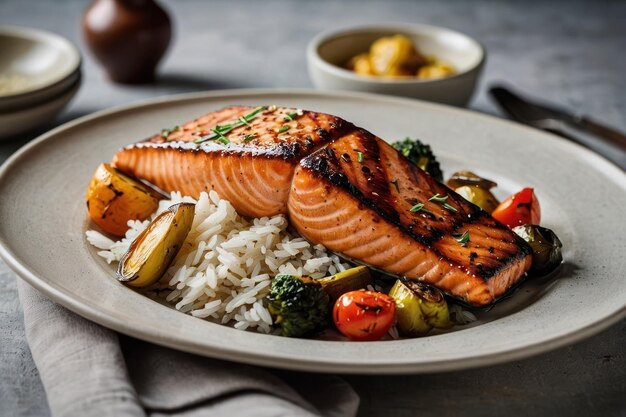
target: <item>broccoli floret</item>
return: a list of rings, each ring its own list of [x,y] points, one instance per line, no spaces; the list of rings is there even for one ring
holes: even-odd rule
[[[283,336],[292,337],[298,337],[315,334],[322,331],[328,325],[329,303],[329,297],[322,289],[320,284],[312,278],[289,275],[277,275],[273,280],[270,291],[267,297],[268,301],[268,308],[276,326],[281,327]]]
[[[391,145],[417,166],[429,174],[438,181],[443,181],[443,174],[439,164],[429,145],[423,143],[417,139],[412,139],[407,137],[402,141],[397,141]]]

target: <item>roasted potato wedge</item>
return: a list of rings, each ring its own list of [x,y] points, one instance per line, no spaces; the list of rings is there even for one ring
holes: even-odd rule
[[[120,262],[117,273],[118,279],[135,287],[144,287],[155,283],[164,273],[181,248],[192,226],[195,212],[195,205],[191,203],[180,203],[172,206],[154,219],[150,224],[132,243],[129,249]]]
[[[425,58],[416,50],[411,39],[403,35],[395,35],[393,36],[380,38],[373,43],[370,48],[370,61],[372,70],[376,75],[396,77],[401,76],[415,76],[418,69],[427,62]]]
[[[123,236],[128,228],[127,221],[132,220],[143,220],[149,217],[158,207],[159,200],[163,198],[161,194],[144,184],[123,174],[108,164],[101,164],[94,173],[88,188],[86,198],[89,216],[104,232],[117,236]]]

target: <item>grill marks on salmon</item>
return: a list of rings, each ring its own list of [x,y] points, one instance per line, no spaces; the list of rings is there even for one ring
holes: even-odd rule
[[[384,141],[363,130],[357,130],[333,142],[304,159],[296,170],[288,202],[288,210],[292,226],[303,236],[332,250],[393,273],[429,283],[451,295],[473,305],[480,306],[491,304],[522,279],[531,262],[530,248],[515,234],[483,211],[433,179],[427,174],[408,161]],[[448,197],[445,202],[452,208],[446,208],[442,203],[430,200],[437,194]],[[458,240],[467,231],[470,240],[463,245]],[[423,209],[412,213],[411,208],[423,203]],[[364,156],[358,161],[359,152]]]
[[[288,117],[295,109],[280,108],[262,112],[251,122],[226,134],[228,145],[213,141],[197,145],[192,142],[209,134],[216,125],[236,120],[252,111],[252,107],[231,107],[194,120],[166,137],[159,135],[121,150],[114,158],[113,164],[127,174],[146,180],[167,191],[178,191],[196,197],[203,191],[214,189],[243,215],[254,217],[288,214],[292,226],[307,239],[362,262],[408,278],[427,282],[454,297],[476,306],[490,305],[522,280],[531,263],[530,248],[510,230],[415,166],[385,142],[370,133],[334,116],[304,111],[293,120]],[[448,209],[442,203],[429,200],[436,194],[447,197]],[[463,245],[458,239],[466,231],[470,240]],[[423,203],[422,210],[412,212],[411,208]]]

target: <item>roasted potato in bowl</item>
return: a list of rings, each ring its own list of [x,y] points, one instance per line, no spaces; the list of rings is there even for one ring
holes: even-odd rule
[[[86,198],[87,206],[90,218],[105,232],[116,236],[123,236],[128,228],[127,221],[132,220],[144,220],[157,210],[159,201],[163,198],[161,194],[144,184],[125,175],[108,164],[101,164],[94,173],[88,188]]]

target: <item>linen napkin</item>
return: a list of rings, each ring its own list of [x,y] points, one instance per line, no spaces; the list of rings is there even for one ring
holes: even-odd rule
[[[210,417],[217,416],[239,417],[248,416],[288,416],[299,417],[322,416],[334,417],[355,416],[360,399],[347,382],[334,376],[284,372],[201,357],[165,348],[124,336],[84,319],[49,300],[23,281],[18,278],[18,291],[23,308],[27,340],[44,385],[52,414],[57,417],[158,416]]]

